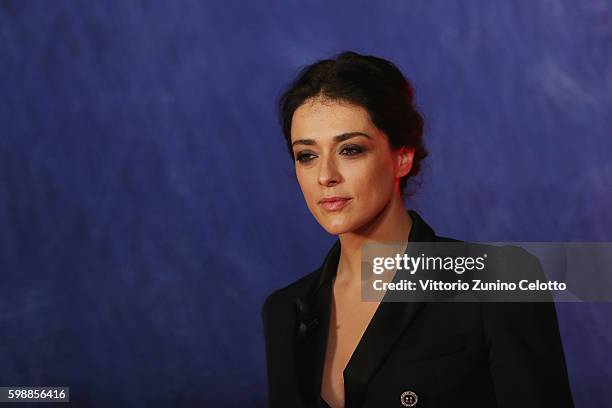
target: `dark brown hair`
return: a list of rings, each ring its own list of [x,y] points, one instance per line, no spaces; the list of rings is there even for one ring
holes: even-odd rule
[[[400,180],[400,191],[404,196],[408,180],[413,179],[421,171],[421,162],[428,155],[423,142],[423,132],[424,122],[414,103],[414,90],[410,83],[393,63],[378,57],[361,55],[351,51],[346,51],[337,55],[332,59],[323,59],[305,67],[300,71],[295,79],[281,95],[278,102],[279,117],[288,148],[293,159],[293,153],[291,143],[291,124],[294,111],[310,98],[317,97],[346,102],[363,107],[368,112],[373,124],[387,135],[390,146],[395,149],[405,146],[413,148],[415,152],[412,167],[409,173]]]

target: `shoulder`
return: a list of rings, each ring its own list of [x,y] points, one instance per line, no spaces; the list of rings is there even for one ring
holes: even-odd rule
[[[435,235],[435,241],[438,242],[465,242],[454,238],[453,238],[442,236]]]
[[[545,275],[542,269],[539,259],[534,255],[525,249],[521,247],[513,245],[501,245],[501,246],[486,244],[478,244],[479,252],[488,254],[488,262],[490,265],[491,277],[497,274],[506,279],[518,282],[519,279],[545,279]]]
[[[435,235],[435,242],[444,244],[448,243],[452,245],[455,244],[461,244],[461,246],[467,253],[485,253],[494,259],[502,261],[506,263],[519,262],[523,265],[536,265],[538,262],[538,258],[523,248],[512,245],[498,245],[475,242],[465,241],[443,236],[439,236]]]
[[[321,272],[321,268],[318,268],[310,273],[281,288],[275,290],[266,296],[262,306],[261,313],[263,318],[279,310],[292,310],[294,299],[297,297],[304,296],[312,286]]]
[[[513,245],[498,245],[475,242],[463,241],[446,237],[436,237],[437,242],[461,243],[465,245],[466,251],[471,254],[485,254],[489,258],[491,262],[497,262],[499,266],[504,266],[504,268],[515,267],[524,272],[528,271],[533,272],[542,268],[537,257],[525,249],[521,247]]]

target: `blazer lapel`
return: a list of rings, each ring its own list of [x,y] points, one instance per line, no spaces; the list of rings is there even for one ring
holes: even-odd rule
[[[340,254],[340,241],[336,240],[335,244],[330,249],[322,265],[319,269],[319,274],[308,294],[302,298],[297,298],[296,303],[302,306],[297,306],[297,314],[298,328],[295,341],[295,357],[298,382],[302,393],[302,398],[309,403],[314,403],[317,407],[321,386],[323,368],[327,345],[331,310],[332,282],[336,272]]]
[[[321,268],[319,275],[307,296],[297,299],[298,327],[296,335],[296,366],[298,378],[304,399],[309,402],[318,401],[320,393],[324,362],[329,332],[329,321],[331,312],[332,280],[336,273],[340,254],[340,241],[337,240],[327,255]],[[390,352],[399,338],[425,304],[424,302],[386,302],[383,298],[348,363],[344,371],[345,408],[356,408],[362,405],[367,384]],[[408,238],[408,242],[433,242],[436,238],[434,232],[415,211],[409,210],[413,224]],[[394,281],[399,278],[400,274],[396,274]]]
[[[344,371],[345,403],[345,408],[356,408],[362,405],[368,382],[382,364],[400,336],[408,327],[415,317],[425,304],[424,302],[385,302],[385,295],[347,365]],[[411,210],[409,213],[413,222],[408,239],[409,242],[431,242],[435,240],[435,235],[433,231],[416,212]],[[397,281],[402,274],[397,273],[392,281]],[[407,254],[412,249],[408,245]]]

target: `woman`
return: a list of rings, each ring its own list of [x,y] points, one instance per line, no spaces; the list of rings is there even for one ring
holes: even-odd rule
[[[339,237],[318,269],[267,297],[262,310],[267,359],[270,407],[459,407],[463,406],[504,407],[571,407],[572,402],[553,303],[485,303],[365,302],[361,300],[360,274],[361,246],[367,242],[423,242],[455,241],[436,235],[417,213],[405,209],[403,203],[407,183],[416,176],[427,153],[423,143],[423,120],[415,108],[411,85],[392,63],[376,57],[343,52],[334,59],[318,61],[302,70],[280,99],[280,113],[284,135],[295,164],[296,175],[307,205],[317,222],[329,233]]]

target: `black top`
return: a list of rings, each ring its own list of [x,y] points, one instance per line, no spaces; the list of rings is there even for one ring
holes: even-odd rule
[[[331,407],[321,396],[320,398],[320,404],[319,408],[331,408]]]
[[[461,303],[439,302],[381,302],[344,370],[345,408],[426,407],[549,407],[561,408],[573,406],[554,304],[550,302],[481,302]],[[331,309],[332,281],[337,269],[341,242],[337,240],[318,269],[268,296],[262,309],[267,365],[269,402],[272,408],[329,407],[320,395]],[[408,211],[413,223],[408,240],[412,242],[457,241],[438,236],[415,211]],[[522,249],[508,246],[501,249],[520,261],[519,269],[529,269],[538,264],[537,259]]]

